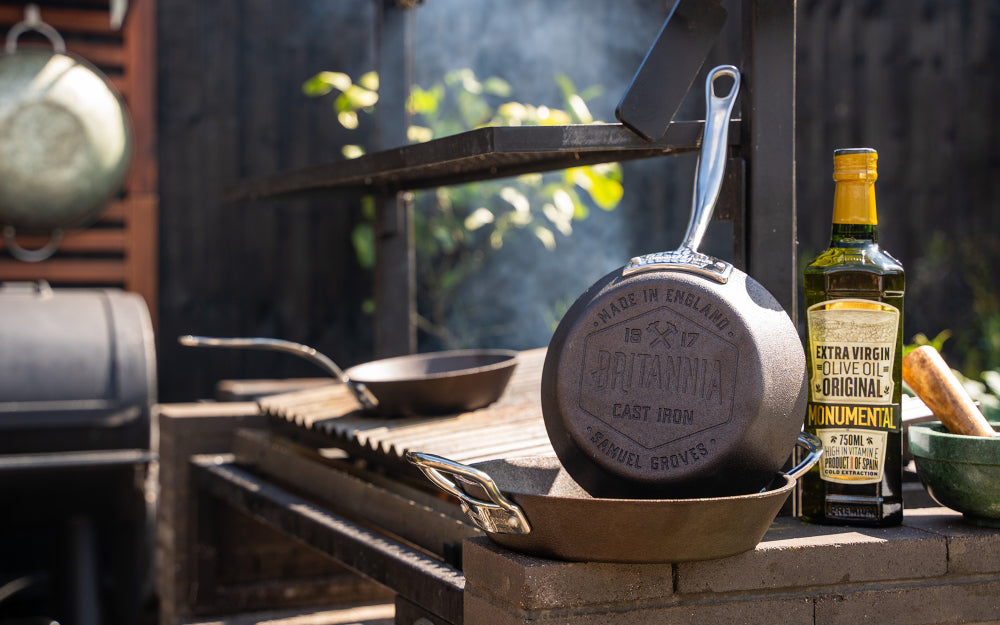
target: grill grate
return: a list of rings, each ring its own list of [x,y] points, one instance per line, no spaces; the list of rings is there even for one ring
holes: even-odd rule
[[[406,451],[419,451],[437,454],[467,464],[493,459],[540,455],[555,456],[543,423],[540,405],[540,375],[545,353],[544,348],[520,352],[518,365],[506,390],[497,403],[475,411],[440,417],[385,418],[369,416],[359,411],[360,405],[347,388],[340,383],[260,399],[260,407],[272,419],[300,431],[308,432],[313,438],[354,455],[389,465],[407,464],[404,457]]]

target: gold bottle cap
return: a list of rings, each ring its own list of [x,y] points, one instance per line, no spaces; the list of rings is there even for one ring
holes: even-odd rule
[[[877,151],[870,148],[847,148],[834,150],[834,165],[833,178],[836,182],[857,180],[872,181],[877,179]]]

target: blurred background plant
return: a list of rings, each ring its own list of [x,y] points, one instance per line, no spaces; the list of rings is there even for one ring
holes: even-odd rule
[[[618,205],[623,193],[621,166],[615,163],[575,167],[548,174],[532,173],[508,179],[442,187],[414,193],[415,248],[417,261],[418,327],[422,333],[421,346],[431,349],[479,346],[502,333],[504,328],[475,320],[475,307],[459,303],[462,287],[472,280],[488,260],[515,239],[531,238],[546,250],[553,251],[559,241],[572,235],[574,223],[587,218],[593,206],[609,212]],[[496,76],[480,80],[470,68],[450,72],[429,88],[413,87],[407,104],[412,122],[407,131],[410,142],[423,142],[486,126],[528,126],[601,123],[593,119],[586,102],[601,93],[598,85],[581,91],[563,74],[555,77],[563,102],[559,108],[512,101],[512,86]],[[342,72],[323,71],[304,82],[303,93],[316,98],[335,94],[332,105],[342,127],[356,129],[364,116],[373,113],[378,100],[378,75],[372,71],[354,79]],[[351,238],[359,263],[367,269],[374,265],[374,207],[369,196],[361,208],[366,219],[353,230]],[[568,305],[559,300],[546,303],[540,313],[553,329]],[[345,145],[341,151],[346,158],[358,158],[366,153],[362,145]]]

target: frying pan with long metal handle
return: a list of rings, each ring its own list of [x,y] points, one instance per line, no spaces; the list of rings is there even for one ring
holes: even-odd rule
[[[304,358],[320,367],[349,388],[365,411],[385,416],[412,416],[457,413],[481,408],[497,400],[509,381],[517,362],[517,352],[509,350],[495,349],[443,351],[395,357],[368,362],[343,370],[333,360],[309,346],[280,339],[251,337],[223,338],[187,335],[179,337],[180,344],[187,346],[255,349],[287,353]]]
[[[564,467],[592,495],[604,497],[696,497],[729,495],[759,490],[788,459],[804,417],[806,397],[805,357],[796,328],[779,303],[763,286],[728,263],[697,251],[709,223],[726,168],[728,123],[740,86],[740,73],[733,65],[713,68],[706,83],[706,119],[699,158],[691,219],[682,246],[676,250],[634,258],[624,267],[610,273],[582,294],[562,319],[549,344],[542,375],[543,414],[549,438]],[[728,79],[733,83],[728,93],[720,96],[714,91]]]
[[[796,441],[808,453],[796,467],[784,474],[776,472],[764,490],[734,496],[690,499],[607,499],[591,497],[569,477],[556,458],[546,457],[493,460],[469,466],[436,455],[410,451],[405,456],[435,485],[458,499],[463,510],[496,543],[528,554],[581,561],[642,562],[672,562],[709,559],[733,555],[756,547],[793,488],[796,479],[815,464],[823,452],[819,438],[803,432]]]

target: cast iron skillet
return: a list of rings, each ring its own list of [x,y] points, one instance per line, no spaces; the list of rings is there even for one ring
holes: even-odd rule
[[[806,397],[805,355],[796,329],[779,303],[764,287],[728,263],[696,251],[709,223],[726,165],[729,117],[739,89],[740,75],[734,66],[720,66],[711,71],[706,84],[707,109],[691,218],[685,240],[678,250],[634,258],[623,268],[613,271],[583,293],[562,319],[549,344],[542,375],[542,407],[548,436],[563,466],[588,493],[601,497],[706,497],[755,492],[768,483],[790,454],[804,417]],[[717,97],[714,84],[725,76],[733,82],[729,94]]]
[[[822,454],[820,440],[803,432],[798,443],[809,452],[800,464],[786,474],[774,473],[772,483],[761,492],[728,497],[693,499],[604,499],[590,497],[551,456],[487,461],[470,467],[438,456],[409,451],[405,456],[442,490],[458,498],[464,512],[497,544],[532,555],[575,561],[616,562],[675,562],[711,559],[734,555],[755,548],[794,487],[797,477],[811,468]]]
[[[383,416],[426,416],[470,411],[489,405],[499,398],[510,379],[517,362],[516,351],[496,349],[444,351],[387,358],[362,364],[343,370],[325,355],[308,346],[284,340],[265,338],[218,338],[187,335],[179,338],[180,343],[187,346],[248,348],[284,352],[302,357],[318,365],[349,388],[367,412]]]

